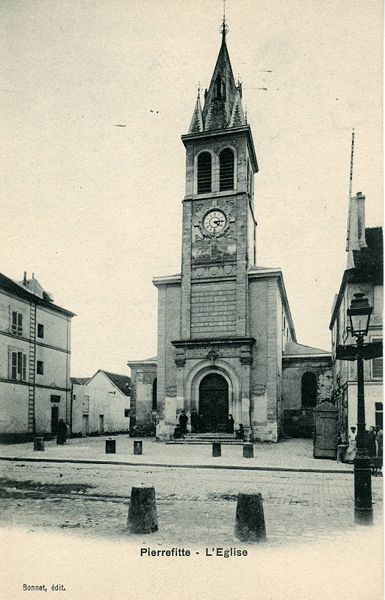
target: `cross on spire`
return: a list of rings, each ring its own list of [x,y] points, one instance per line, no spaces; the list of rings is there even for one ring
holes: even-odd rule
[[[223,17],[222,24],[220,30],[221,34],[222,32],[222,38],[224,42],[226,35],[228,31],[228,27],[226,23],[226,11],[225,13],[226,5],[226,0],[223,0]]]

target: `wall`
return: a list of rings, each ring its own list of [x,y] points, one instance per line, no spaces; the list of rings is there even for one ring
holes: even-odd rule
[[[35,371],[35,425],[36,433],[51,433],[51,395],[60,396],[59,409],[59,417],[68,422],[70,406],[70,318],[47,307],[36,306],[36,339],[30,339],[30,320],[31,306],[29,301],[25,301],[0,291],[0,406],[3,410],[0,422],[0,433],[11,433],[24,434],[28,432],[28,398],[29,382],[34,383],[29,370]],[[10,351],[22,351],[26,356],[26,380],[17,382],[11,380],[10,363]],[[13,310],[23,314],[23,330],[20,336],[11,332],[11,314]],[[36,360],[44,362],[44,373],[41,375],[36,372]],[[44,338],[37,337],[37,323],[44,324]],[[34,349],[36,354],[34,365],[30,365]]]
[[[142,433],[144,434],[155,433],[154,428],[156,423],[157,411],[153,411],[153,388],[154,382],[157,376],[157,367],[156,362],[149,364],[135,362],[137,363],[128,363],[131,369],[131,402],[130,421],[131,431],[138,434]]]
[[[312,437],[313,431],[313,409],[302,407],[302,378],[305,373],[313,373],[317,379],[317,405],[324,401],[330,400],[332,392],[332,383],[331,358],[326,355],[325,358],[310,357],[286,358],[283,359],[283,394],[282,398],[283,418],[283,433],[295,437]]]
[[[249,319],[250,335],[256,339],[256,343],[253,349],[253,362],[251,366],[251,417],[255,438],[261,441],[278,441],[278,401],[280,397],[280,387],[279,374],[281,359],[280,348],[282,343],[280,339],[282,334],[280,321],[277,315],[283,310],[278,295],[278,277],[254,277],[249,279]]]
[[[99,416],[104,414],[104,433],[108,433],[129,431],[130,427],[130,418],[124,416],[124,410],[130,408],[130,397],[123,394],[102,372],[98,372],[85,386],[85,394],[89,395],[90,400],[89,407],[89,433],[101,433]]]

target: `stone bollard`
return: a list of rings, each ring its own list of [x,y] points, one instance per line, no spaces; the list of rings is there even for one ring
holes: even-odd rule
[[[134,443],[134,454],[137,455],[142,455],[143,446],[143,442],[140,440],[135,440]]]
[[[220,457],[221,455],[221,443],[217,442],[213,442],[212,445],[212,456],[215,457]]]
[[[248,458],[253,458],[254,456],[254,448],[252,443],[244,443],[243,446],[243,457]]]
[[[105,442],[105,453],[108,454],[115,454],[116,452],[116,440],[112,439],[107,439]]]
[[[34,451],[45,451],[45,442],[43,438],[41,437],[35,437],[34,440]]]
[[[128,519],[127,524],[130,532],[136,534],[151,533],[158,530],[158,525],[154,487],[132,487],[130,503],[128,513]]]
[[[260,542],[266,540],[266,532],[264,516],[262,496],[260,493],[256,494],[242,494],[238,494],[236,512],[235,536],[242,541],[251,541]]]

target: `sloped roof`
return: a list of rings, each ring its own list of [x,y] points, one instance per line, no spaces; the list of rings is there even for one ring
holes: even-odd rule
[[[74,384],[80,385],[84,385],[88,382],[90,378],[89,377],[85,378],[71,377],[71,382]]]
[[[45,307],[53,311],[61,313],[70,317],[77,316],[72,312],[67,310],[55,304],[49,300],[49,295],[45,293],[42,297],[31,291],[24,285],[13,280],[1,273],[0,274],[0,289],[4,290],[4,291],[23,299]]]
[[[300,356],[307,355],[323,355],[327,356],[331,353],[325,350],[301,344],[291,341],[287,341],[285,347],[284,351],[284,355],[302,355]]]
[[[101,369],[100,372],[104,373],[116,387],[120,389],[120,391],[126,395],[126,396],[130,396],[131,388],[131,380],[129,376],[108,372]]]
[[[353,251],[355,268],[349,270],[349,281],[360,282],[369,282],[378,285],[383,284],[383,238],[382,227],[365,228],[365,237],[367,246],[358,250]]]
[[[383,236],[382,227],[365,228],[365,236],[367,247],[354,251],[353,250],[355,267],[345,270],[343,276],[338,294],[333,305],[332,314],[329,329],[333,328],[345,291],[346,283],[371,283],[374,285],[383,285]]]

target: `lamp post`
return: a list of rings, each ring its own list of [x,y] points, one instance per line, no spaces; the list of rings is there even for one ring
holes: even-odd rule
[[[364,358],[366,358],[364,348],[364,338],[368,333],[370,317],[374,308],[369,305],[368,300],[363,293],[355,293],[350,306],[347,312],[350,320],[351,332],[356,341],[357,383],[357,427],[356,446],[357,450],[354,462],[355,515],[355,522],[362,524],[372,524],[373,518],[371,480],[371,467],[367,449],[365,423],[364,369]]]

